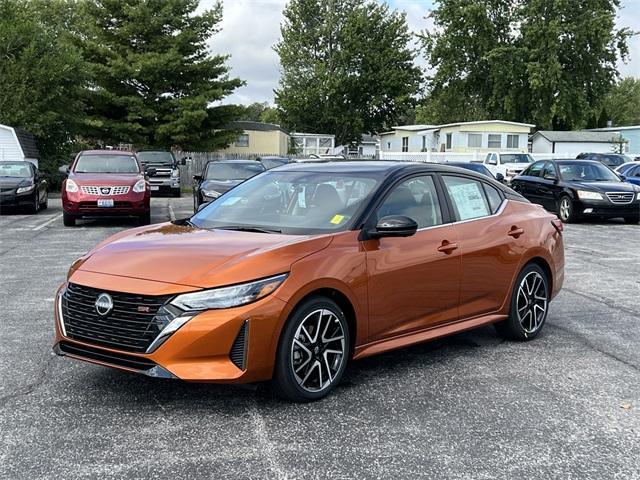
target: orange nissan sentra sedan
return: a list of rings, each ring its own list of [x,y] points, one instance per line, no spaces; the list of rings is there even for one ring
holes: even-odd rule
[[[121,370],[198,382],[244,383],[271,380],[280,394],[298,402],[324,397],[340,381],[348,361],[492,323],[504,336],[521,341],[535,338],[543,328],[551,300],[562,287],[564,272],[562,225],[557,218],[494,180],[471,171],[442,165],[378,161],[290,164],[262,173],[231,190],[187,219],[124,231],[104,241],[74,263],[56,298],[56,353]]]

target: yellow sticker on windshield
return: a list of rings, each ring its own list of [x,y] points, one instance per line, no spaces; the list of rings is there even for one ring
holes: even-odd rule
[[[337,225],[341,223],[344,219],[345,217],[342,215],[335,215],[331,220],[330,222],[333,224]]]

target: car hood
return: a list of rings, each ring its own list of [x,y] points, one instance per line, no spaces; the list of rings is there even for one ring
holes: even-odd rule
[[[587,190],[591,190],[601,192],[635,192],[640,191],[637,186],[634,185],[627,182],[614,182],[590,182],[582,181],[580,182],[571,182],[571,185],[576,188],[582,188]]]
[[[73,180],[80,185],[94,185],[98,186],[105,185],[133,185],[140,179],[144,178],[143,174],[137,173],[120,174],[114,173],[105,173],[101,174],[93,173],[71,173],[68,178]]]
[[[32,185],[34,181],[30,178],[16,177],[0,177],[0,188],[16,188],[21,186],[25,186]]]
[[[205,288],[234,284],[288,272],[293,263],[328,246],[332,240],[332,235],[312,236],[299,236],[218,230],[207,230],[194,227],[166,223],[121,232],[99,244],[75,265],[78,270],[83,271]]]
[[[531,165],[531,163],[525,162],[521,163],[513,163],[503,164],[503,165],[506,169],[517,170],[522,170],[526,168]]]
[[[220,193],[224,193],[236,186],[245,180],[226,180],[228,181],[220,180],[204,180],[201,185],[201,189],[208,190],[212,189],[217,191]]]

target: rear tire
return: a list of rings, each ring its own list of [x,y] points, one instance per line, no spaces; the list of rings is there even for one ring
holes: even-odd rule
[[[274,375],[272,383],[275,391],[280,396],[293,402],[309,402],[325,397],[341,380],[349,357],[350,335],[345,315],[337,304],[328,298],[321,296],[314,296],[305,301],[296,308],[282,331],[278,347]]]
[[[493,324],[500,335],[508,339],[522,341],[529,341],[536,337],[542,329],[547,317],[550,298],[549,282],[547,275],[541,267],[534,263],[530,263],[524,267],[518,276],[514,285],[510,306],[509,319]]]
[[[638,216],[630,216],[624,217],[624,220],[626,224],[636,224],[640,223],[640,215]]]
[[[75,226],[76,224],[76,217],[72,215],[65,213],[63,213],[63,222],[64,226],[68,227]]]
[[[141,226],[148,225],[151,223],[151,217],[150,212],[148,212],[144,214],[139,216],[138,219],[139,223]]]
[[[577,216],[574,208],[573,203],[570,197],[565,195],[560,198],[558,208],[558,215],[563,223],[573,223],[577,220]]]
[[[45,193],[45,198],[43,203],[41,203],[40,208],[42,210],[46,210],[48,207],[48,193]]]

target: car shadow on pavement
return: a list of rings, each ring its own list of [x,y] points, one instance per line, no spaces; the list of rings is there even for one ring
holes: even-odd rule
[[[94,367],[86,371],[82,383],[89,388],[92,394],[125,405],[134,402],[138,405],[156,406],[160,404],[173,410],[187,409],[193,413],[194,406],[201,406],[204,412],[215,408],[228,413],[247,410],[247,402],[256,402],[262,407],[280,408],[288,402],[279,399],[270,389],[268,383],[244,386],[226,384],[194,383],[177,380],[156,379],[100,367]],[[355,390],[367,391],[382,378],[394,383],[412,380],[406,376],[412,370],[432,367],[436,364],[449,362],[456,358],[471,355],[475,349],[490,349],[504,343],[490,325],[440,339],[369,357],[362,360],[350,362],[343,378],[332,395],[349,395]]]

